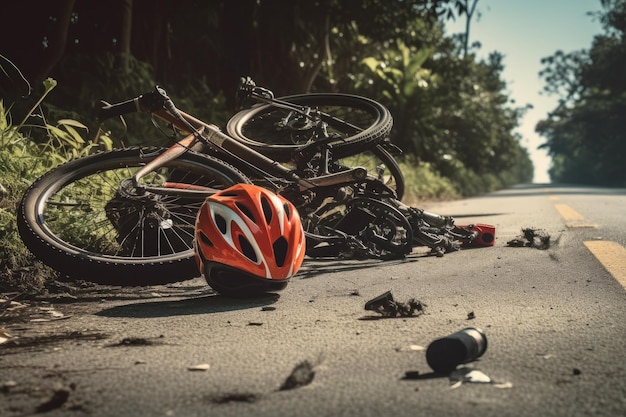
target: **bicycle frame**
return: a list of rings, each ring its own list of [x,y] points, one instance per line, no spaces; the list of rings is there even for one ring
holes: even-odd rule
[[[158,108],[142,104],[147,100],[143,95],[132,100],[136,109],[141,112],[147,112],[158,117],[182,132],[189,135],[175,143],[163,154],[146,165],[133,176],[133,184],[136,188],[158,194],[164,193],[185,196],[209,196],[215,193],[214,189],[175,183],[166,183],[159,187],[151,187],[147,185],[141,184],[140,180],[143,176],[184,153],[190,150],[194,143],[200,141],[214,148],[235,156],[240,161],[252,169],[256,169],[298,185],[300,191],[319,187],[328,186],[362,180],[367,177],[367,170],[362,167],[354,167],[341,172],[321,175],[313,178],[301,178],[293,172],[276,161],[238,142],[223,132],[216,126],[205,122],[185,112],[175,108],[169,99],[161,89],[151,94],[160,94],[166,107]],[[114,107],[109,105],[102,108],[106,111]],[[155,98],[151,97],[149,102]]]
[[[296,142],[281,150],[282,157],[270,157],[262,143],[259,147],[236,135],[237,129],[223,133],[218,127],[177,109],[164,91],[158,88],[154,91],[117,104],[104,103],[101,115],[105,118],[135,112],[149,113],[153,119],[163,120],[175,133],[176,141],[168,148],[136,147],[99,152],[73,160],[52,169],[40,177],[25,191],[17,210],[17,222],[20,235],[26,246],[42,262],[68,276],[112,285],[146,285],[179,281],[197,276],[197,265],[194,259],[194,227],[198,211],[206,198],[239,182],[253,182],[290,200],[299,212],[306,238],[307,255],[314,257],[349,257],[386,259],[404,257],[417,245],[431,247],[431,252],[439,255],[457,248],[457,241],[471,242],[477,231],[453,226],[452,219],[407,206],[397,199],[397,193],[367,168],[340,161],[354,151],[361,153],[363,145],[380,146],[376,142],[388,134],[392,124],[391,114],[382,105],[365,98],[348,99],[348,105],[365,103],[366,117],[373,116],[374,122],[342,144],[345,131],[353,131],[346,125],[363,119],[349,118],[347,124],[327,119],[316,109],[331,101],[329,113],[333,114],[335,100],[294,102],[297,106],[312,103],[287,115],[277,114],[288,123],[305,121],[306,128],[316,129],[301,146]],[[262,137],[275,134],[275,125],[271,122],[255,133]],[[298,111],[306,113],[309,109],[312,123],[304,119],[288,119]],[[265,104],[257,109],[263,112],[272,107]],[[240,116],[256,116],[244,111]],[[234,119],[246,123],[249,119]]]
[[[176,108],[162,88],[156,87],[155,91],[137,97],[128,101],[112,105],[107,103],[101,109],[105,118],[137,111],[148,113],[168,123],[178,132],[188,135],[175,143],[162,154],[147,164],[130,178],[134,192],[139,191],[139,195],[148,192],[156,194],[185,197],[206,198],[218,191],[212,188],[173,182],[167,182],[155,187],[140,183],[142,177],[187,152],[198,142],[208,145],[212,150],[227,154],[251,170],[262,173],[264,179],[274,181],[284,180],[289,185],[296,185],[299,192],[333,186],[339,186],[333,189],[327,188],[322,194],[329,197],[342,192],[340,185],[352,185],[367,180],[367,169],[363,167],[355,167],[335,173],[327,173],[326,169],[323,174],[310,178],[302,178],[289,168],[236,140],[216,127]],[[452,248],[453,244],[430,229],[446,229],[449,236],[472,241],[477,233],[468,229],[462,230],[453,226],[453,218],[446,216],[441,216],[408,206],[392,198],[389,204],[382,201],[387,197],[396,196],[389,188],[390,193],[366,197],[360,200],[376,210],[383,210],[375,216],[378,221],[393,213],[396,223],[401,225],[411,236],[415,233],[415,242],[431,247],[441,256],[445,250]],[[287,107],[296,111],[304,111],[293,104],[274,99],[272,93],[262,93],[266,90],[261,88],[261,93],[250,91],[250,97],[282,107]],[[413,238],[409,238],[409,244],[402,247],[399,252],[408,253]],[[351,204],[347,195],[335,204]],[[318,211],[324,212],[324,203],[310,212],[316,215]],[[322,153],[322,164],[328,165],[328,154]],[[383,240],[381,237],[372,235],[368,239]],[[336,235],[346,235],[340,230],[336,230]],[[453,227],[458,233],[450,233]],[[387,188],[384,184],[380,184],[383,188]]]

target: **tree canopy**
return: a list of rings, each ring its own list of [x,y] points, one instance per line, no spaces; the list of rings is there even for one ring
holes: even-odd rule
[[[549,173],[553,181],[614,186],[626,186],[626,165],[621,161],[626,152],[626,0],[602,0],[603,11],[597,16],[603,24],[605,33],[595,36],[590,49],[570,52],[559,51],[543,60],[544,68],[541,73],[545,81],[545,92],[559,96],[559,104],[545,119],[538,123],[536,130],[546,138],[544,146],[552,157],[553,163]]]
[[[0,38],[0,54],[14,64],[35,89],[47,76],[58,80],[58,89],[50,97],[50,111],[56,114],[73,113],[93,129],[99,123],[96,110],[100,99],[112,101],[124,100],[151,89],[155,83],[163,86],[187,111],[222,125],[233,113],[234,93],[239,77],[247,74],[279,95],[321,91],[345,92],[368,96],[388,106],[395,117],[391,140],[404,150],[406,160],[416,165],[427,163],[439,174],[454,181],[462,194],[472,194],[532,180],[533,166],[515,131],[525,110],[512,105],[501,77],[504,66],[502,55],[494,51],[486,61],[479,60],[463,39],[447,36],[442,28],[446,19],[467,19],[467,31],[478,0],[365,0],[357,3],[338,0],[202,0],[114,0],[106,2],[83,0],[25,1],[6,4],[3,13],[18,22],[28,22],[29,31],[18,37],[3,32]],[[5,98],[14,93],[17,110],[26,87],[5,60],[1,64],[5,74],[0,83]],[[146,143],[146,132],[130,120],[124,143]]]

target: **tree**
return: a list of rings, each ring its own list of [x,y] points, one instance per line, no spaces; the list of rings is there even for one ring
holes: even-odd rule
[[[475,11],[478,0],[464,0],[458,1],[456,3],[459,15],[465,15],[465,22],[464,44],[463,46],[464,56],[467,56],[469,48],[469,40],[471,21]]]
[[[520,151],[518,141],[508,130],[515,128],[520,110],[509,108],[500,78],[502,63],[496,54],[487,62],[476,62],[467,45],[471,18],[475,17],[477,0],[364,0],[358,3],[335,0],[236,0],[114,0],[99,3],[89,0],[22,0],[23,7],[12,6],[17,20],[29,18],[53,23],[43,24],[32,31],[33,39],[4,37],[0,50],[20,51],[25,56],[38,56],[41,39],[56,39],[64,26],[66,43],[54,41],[55,48],[61,45],[66,48],[56,66],[38,68],[40,76],[51,76],[59,81],[59,86],[45,104],[55,117],[74,117],[73,111],[95,131],[100,121],[97,116],[99,98],[110,101],[123,100],[161,85],[185,110],[222,126],[234,110],[234,92],[240,76],[249,75],[258,83],[281,95],[320,91],[337,91],[366,95],[381,101],[393,110],[395,121],[393,139],[413,158],[431,162],[440,171],[461,177],[463,169],[480,176],[505,175],[503,171],[512,172],[526,154]],[[466,17],[465,44],[443,37],[442,23],[445,19]],[[127,136],[121,136],[124,144],[145,143],[153,137],[133,122],[131,115]],[[69,19],[57,24],[66,13],[70,1],[73,5]],[[487,156],[476,158],[473,154],[478,148]]]
[[[396,143],[417,161],[429,163],[443,175],[465,185],[461,186],[463,193],[472,194],[489,190],[502,186],[532,180],[532,165],[526,151],[519,143],[520,138],[512,133],[526,109],[511,107],[501,75],[504,67],[502,54],[492,53],[486,61],[476,62],[473,55],[465,56],[459,46],[443,36],[442,29],[433,28],[430,34],[438,34],[431,45],[421,48],[410,46],[398,41],[395,46],[386,49],[376,57],[369,57],[363,61],[369,70],[358,81],[366,95],[379,97],[390,107],[395,120],[392,141]]]
[[[621,158],[626,152],[626,102],[626,82],[623,73],[626,62],[626,0],[605,0],[601,2],[605,8],[600,17],[604,25],[604,33],[596,36],[589,50],[566,53],[559,51],[542,61],[545,66],[540,74],[546,82],[545,91],[560,96],[559,104],[546,118],[537,124],[536,130],[546,138],[545,146],[554,160],[549,174],[556,181],[622,186],[626,185],[626,169]]]

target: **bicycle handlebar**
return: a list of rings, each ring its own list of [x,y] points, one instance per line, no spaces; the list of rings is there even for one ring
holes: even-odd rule
[[[235,96],[236,100],[236,104],[238,108],[243,108],[248,107],[250,99],[256,99],[261,101],[274,99],[274,93],[270,90],[266,88],[258,86],[251,77],[247,76],[248,77],[241,77],[239,83]]]
[[[111,104],[103,100],[100,102],[104,105],[100,108],[99,115],[102,119],[106,119],[122,115],[129,113],[141,111],[140,110],[138,101],[139,97],[119,103]]]
[[[177,113],[177,110],[165,91],[165,90],[158,86],[156,86],[154,91],[140,95],[132,99],[117,103],[111,104],[105,101],[100,101],[103,105],[100,109],[99,114],[101,118],[105,119],[130,113],[137,112],[142,112],[146,111],[151,112],[156,110],[165,108],[175,114]]]

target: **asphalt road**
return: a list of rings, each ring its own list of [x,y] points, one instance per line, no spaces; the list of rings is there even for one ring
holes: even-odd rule
[[[418,248],[404,261],[307,261],[289,286],[277,296],[251,300],[233,300],[213,294],[201,278],[167,286],[128,289],[88,286],[72,294],[24,307],[31,315],[0,323],[14,338],[0,345],[0,415],[8,417],[44,412],[51,416],[420,416],[626,416],[626,290],[620,281],[626,274],[626,243],[626,190],[534,185],[517,187],[478,198],[425,205],[432,212],[453,215],[457,224],[482,223],[496,225],[496,244],[492,247],[462,250],[440,258],[427,256]],[[431,341],[467,327],[482,328],[488,341],[487,350],[478,360],[461,366],[475,377],[488,377],[492,383],[456,382],[455,375],[432,373],[424,353]],[[388,291],[398,302],[419,301],[425,308],[410,317],[385,318],[363,308],[367,301]],[[550,237],[549,249],[507,246],[507,242],[519,236],[523,228],[543,229]],[[303,373],[302,386],[280,390],[296,366],[306,361],[312,368]]]

